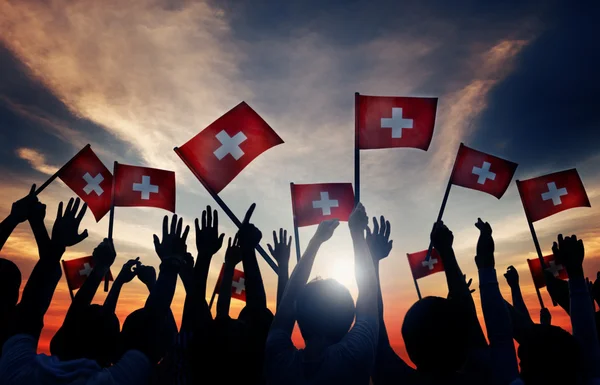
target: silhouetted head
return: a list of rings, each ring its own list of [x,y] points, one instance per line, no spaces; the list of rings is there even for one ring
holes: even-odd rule
[[[129,350],[136,350],[140,351],[146,355],[152,363],[156,363],[165,356],[166,352],[173,343],[177,333],[177,328],[170,315],[159,321],[151,312],[144,308],[141,308],[131,313],[124,322],[121,333],[120,348],[120,356]]]
[[[5,314],[1,310],[13,308],[15,307],[18,301],[20,285],[21,285],[21,274],[16,264],[9,260],[0,257],[0,314]]]
[[[300,293],[296,301],[296,318],[302,335],[305,341],[313,339],[323,339],[330,342],[331,344],[339,342],[347,333],[353,322],[355,314],[355,307],[353,299],[348,289],[335,280],[331,279],[317,279],[307,283]]]
[[[468,324],[468,316],[465,310],[450,300],[438,297],[426,297],[416,302],[406,313],[402,327],[402,333],[406,348],[409,356],[419,371],[440,375],[450,374],[459,370],[464,364],[467,358],[469,333]]]
[[[521,378],[528,385],[579,384],[583,383],[581,376],[584,370],[582,353],[576,339],[569,333],[560,327],[549,325],[533,325],[523,339],[518,349],[518,355],[520,360]],[[558,359],[558,365],[549,364],[549,359]]]

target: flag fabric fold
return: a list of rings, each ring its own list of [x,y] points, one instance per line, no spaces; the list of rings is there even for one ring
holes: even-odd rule
[[[291,185],[292,204],[297,226],[300,227],[318,224],[324,220],[337,219],[341,221],[347,221],[354,207],[354,195],[353,188],[351,183],[321,183],[319,184],[295,184]]]
[[[546,283],[544,273],[541,262],[539,258],[533,259],[527,259],[528,264],[532,277],[535,287],[539,289],[545,287]],[[556,262],[554,255],[550,255],[543,257],[545,264],[548,268],[546,270],[550,272],[557,278],[564,280],[568,280],[568,275],[565,267],[562,265]]]

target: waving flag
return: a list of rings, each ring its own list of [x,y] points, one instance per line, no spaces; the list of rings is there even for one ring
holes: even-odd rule
[[[432,249],[431,255],[428,261],[426,258],[427,256],[427,250],[425,250],[407,255],[412,274],[415,280],[440,272],[444,272],[444,267],[441,258],[436,250]]]
[[[175,148],[176,152],[199,180],[216,195],[224,188],[247,166],[257,157],[270,148],[284,142],[267,123],[245,102],[241,102],[179,148]]]
[[[451,179],[452,184],[488,193],[500,199],[507,189],[513,177],[518,165],[507,160],[497,157],[469,148],[461,143],[455,163]]]
[[[542,288],[546,286],[546,283],[544,273],[541,262],[539,258],[533,259],[527,259],[528,264],[530,269],[533,281],[536,288]],[[544,261],[547,268],[546,270],[552,273],[555,277],[563,280],[567,280],[568,278],[567,272],[564,266],[556,262],[554,255],[550,255],[548,256],[544,256]]]
[[[297,227],[302,227],[320,223],[324,220],[335,219],[342,221],[347,221],[354,206],[354,197],[353,188],[351,183],[324,183],[320,184],[292,184],[291,189],[293,213],[295,215]]]
[[[401,97],[367,96],[359,95],[356,102],[356,114],[359,149],[375,149],[401,147],[409,147],[427,150],[430,144],[433,134],[435,122],[438,98]]]
[[[526,214],[529,221],[534,222],[568,209],[579,207],[591,207],[589,200],[582,181],[576,169],[570,169],[564,171],[546,175],[522,181],[517,181],[517,185]]]
[[[236,269],[234,269],[234,273],[231,286],[231,297],[242,301],[246,301],[245,277],[244,272]],[[221,287],[225,266],[223,263],[215,288],[216,293],[219,293]]]
[[[114,188],[114,202],[115,206],[136,206],[161,208],[175,213],[175,201],[176,197],[175,180],[175,173],[171,171],[115,163]]]
[[[67,261],[63,260],[62,262],[69,290],[75,290],[81,287],[87,278],[91,273],[94,267],[93,258],[90,256],[69,260]],[[109,270],[108,276],[110,281],[114,280]]]

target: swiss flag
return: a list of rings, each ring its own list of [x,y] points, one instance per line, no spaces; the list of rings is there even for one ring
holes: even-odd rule
[[[358,145],[359,149],[375,149],[401,147],[409,147],[427,150],[432,139],[434,128],[438,98],[369,96],[357,95],[355,108],[357,113]]]
[[[500,199],[507,189],[513,177],[518,165],[516,163],[475,150],[466,146],[461,143],[457,156],[451,178],[451,183],[460,186],[488,193]]]
[[[444,267],[441,259],[436,249],[432,249],[429,261],[426,260],[427,250],[425,250],[407,255],[408,260],[414,279],[419,279],[427,276],[433,274],[444,271]]]
[[[535,287],[540,288],[545,287],[546,283],[542,266],[541,262],[539,258],[529,259],[527,260]],[[551,272],[555,277],[563,280],[567,280],[568,278],[567,272],[564,266],[556,262],[554,255],[550,255],[543,257],[547,270]]]
[[[231,297],[242,301],[246,301],[245,278],[244,272],[236,269],[234,269],[234,273],[232,281],[231,292]],[[219,293],[223,277],[225,266],[223,263],[215,288],[215,292]]]
[[[337,219],[341,221],[347,221],[354,207],[354,195],[353,188],[351,183],[324,183],[320,184],[291,184],[291,190],[293,211],[297,226],[300,227],[318,224],[325,220],[333,219]]]
[[[62,262],[64,271],[68,286],[71,291],[80,288],[90,274],[94,266],[93,258],[90,256],[84,257],[65,261],[64,259]],[[114,280],[109,270],[108,276],[110,281]]]
[[[522,181],[517,181],[517,185],[526,214],[529,221],[534,222],[568,209],[579,207],[591,207],[590,202],[587,195],[582,181],[575,168]]]
[[[176,152],[199,180],[212,192],[218,193],[225,187],[249,164],[257,157],[270,148],[284,142],[267,123],[245,102],[241,102],[179,148],[174,148]]]
[[[112,176],[110,172],[92,150],[89,144],[86,146],[58,171],[58,177],[82,199],[88,205],[97,222],[110,210],[111,200]]]
[[[114,202],[115,206],[137,206],[161,208],[175,213],[176,188],[175,190],[175,173],[171,171],[115,163],[114,170]]]

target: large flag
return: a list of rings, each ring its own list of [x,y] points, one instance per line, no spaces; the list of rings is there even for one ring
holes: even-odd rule
[[[88,144],[62,168],[58,171],[57,176],[83,200],[88,205],[97,222],[110,210],[111,200],[112,176],[110,172],[92,150]]]
[[[69,260],[68,261],[64,260],[62,262],[68,286],[71,291],[75,290],[81,287],[92,271],[94,267],[93,258],[90,256]],[[109,269],[108,277],[111,282],[113,279]]]
[[[544,273],[541,262],[539,258],[533,259],[527,259],[528,264],[530,269],[533,281],[536,288],[542,288],[546,286],[546,282],[545,280]],[[547,268],[546,270],[551,272],[555,277],[563,280],[567,280],[568,278],[567,272],[563,265],[559,264],[555,259],[554,255],[550,255],[548,256],[544,256],[544,261]]]
[[[407,255],[412,274],[415,280],[440,272],[444,272],[444,268],[441,257],[439,255],[436,249],[432,249],[430,258],[427,261],[427,250],[425,250]]]
[[[500,199],[507,189],[513,177],[518,165],[507,160],[497,157],[469,148],[461,143],[457,156],[451,178],[452,184],[488,193]]]
[[[317,224],[325,220],[333,219],[337,219],[341,221],[347,221],[354,206],[354,197],[353,188],[351,183],[323,183],[321,184],[291,184],[291,190],[293,211],[296,219],[296,225],[299,227]]]
[[[176,188],[175,190],[175,173],[171,171],[115,163],[114,178],[114,206],[137,206],[161,208],[175,213]]]
[[[430,144],[433,135],[438,98],[366,96],[360,94],[357,99],[356,113],[359,149],[375,149],[401,147],[409,147],[427,150]]]
[[[530,179],[516,182],[526,214],[529,221],[534,222],[568,209],[579,207],[591,207],[590,202],[587,195],[582,181],[576,169],[567,170]]]
[[[234,269],[234,273],[231,286],[231,297],[242,301],[246,301],[245,278],[244,272],[236,269]],[[225,264],[223,264],[215,287],[215,290],[218,294],[220,291],[222,281],[225,267]]]
[[[209,189],[216,194],[229,184],[241,171],[257,157],[270,148],[284,142],[267,123],[245,102],[241,102],[183,145],[175,150],[195,176]]]

